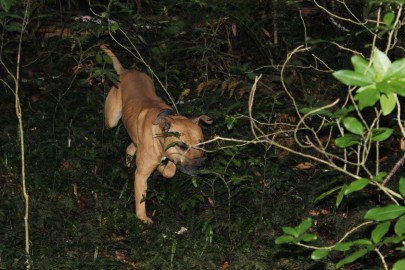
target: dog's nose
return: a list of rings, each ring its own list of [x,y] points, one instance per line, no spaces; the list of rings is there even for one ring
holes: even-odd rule
[[[194,159],[188,160],[187,161],[180,163],[182,164],[177,164],[177,166],[180,171],[184,173],[192,176],[196,176],[205,166],[205,162],[203,158],[198,158]]]

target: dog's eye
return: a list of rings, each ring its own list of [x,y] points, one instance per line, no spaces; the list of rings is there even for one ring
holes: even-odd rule
[[[181,142],[176,145],[179,149],[183,151],[187,151],[189,148],[189,146],[185,143]]]

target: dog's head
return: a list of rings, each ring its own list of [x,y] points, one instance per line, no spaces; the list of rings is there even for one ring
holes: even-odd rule
[[[191,119],[178,115],[168,115],[160,114],[152,124],[159,126],[162,133],[158,135],[161,136],[162,145],[166,158],[173,162],[181,172],[194,176],[204,167],[205,163],[204,163],[202,146],[200,144],[204,139],[202,131],[199,125],[200,121],[204,121],[203,122],[211,125],[212,121],[208,116],[202,115]]]

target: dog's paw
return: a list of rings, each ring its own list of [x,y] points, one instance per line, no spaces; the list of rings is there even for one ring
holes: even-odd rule
[[[146,215],[141,217],[138,216],[138,217],[144,224],[148,224],[149,225],[154,223],[154,221],[147,216]]]

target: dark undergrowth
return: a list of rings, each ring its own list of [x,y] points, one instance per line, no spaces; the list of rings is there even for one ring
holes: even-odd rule
[[[335,269],[335,262],[342,258],[333,254],[321,263],[310,259],[311,250],[292,245],[276,246],[274,241],[286,224],[298,224],[309,215],[315,220],[311,233],[317,234],[319,245],[327,245],[335,242],[351,228],[363,220],[364,211],[382,200],[377,192],[370,190],[348,197],[338,209],[335,205],[335,193],[320,199],[319,195],[350,180],[319,164],[303,169],[304,159],[263,144],[236,146],[228,142],[216,141],[206,146],[206,169],[196,178],[179,173],[172,179],[165,179],[156,172],[149,178],[147,204],[148,214],[155,222],[151,225],[142,224],[135,216],[133,199],[133,167],[125,168],[125,149],[129,142],[124,126],[109,130],[104,127],[103,108],[104,99],[115,79],[112,68],[102,56],[99,44],[109,43],[125,67],[147,71],[144,65],[112,40],[107,31],[107,23],[72,22],[68,19],[80,12],[91,14],[89,7],[77,1],[67,1],[74,6],[37,4],[32,21],[23,41],[21,95],[25,142],[27,183],[30,200],[29,221],[32,269],[301,269],[324,270]],[[127,1],[114,1],[110,13],[130,39],[118,31],[113,35],[133,52],[128,40],[133,41],[146,61],[168,89],[182,115],[190,117],[204,113],[214,120],[214,125],[201,125],[206,139],[221,136],[248,140],[252,138],[248,112],[248,98],[255,75],[263,73],[256,96],[254,115],[260,121],[296,123],[293,106],[282,88],[279,69],[289,51],[302,42],[300,17],[295,13],[300,1],[287,1],[289,5],[279,4],[279,32],[283,38],[276,45],[268,31],[273,1],[253,1],[256,5],[243,1],[225,1],[221,4],[208,1],[175,1],[165,6],[158,1],[145,1],[141,15],[136,14],[136,5]],[[25,269],[26,256],[25,251],[24,205],[21,180],[21,156],[13,92],[5,88],[1,89],[0,110],[0,269]],[[329,74],[296,68],[312,62],[312,56],[295,59],[287,69],[284,81],[303,107],[315,106],[340,96],[336,84]],[[338,42],[358,44],[357,36],[348,36],[335,30],[325,34],[324,29],[331,26],[318,10],[308,21],[307,30]],[[349,61],[350,54],[313,38],[313,53],[329,62],[332,68],[340,68]],[[4,62],[15,68],[17,37],[14,30],[3,31],[1,56]],[[352,264],[344,269],[380,269],[378,258],[367,257]],[[67,36],[44,36],[49,25],[71,29]],[[293,149],[299,149],[287,135],[280,143]],[[91,10],[100,13],[108,6],[100,0]],[[394,157],[398,155],[388,142],[381,149]],[[158,94],[170,102],[161,86],[157,85]],[[382,167],[389,167],[397,158],[382,162]],[[0,74],[7,83],[11,81],[3,69]],[[387,261],[397,257],[395,253],[387,252]],[[12,12],[19,13],[18,4]],[[370,234],[365,228],[361,233]]]

